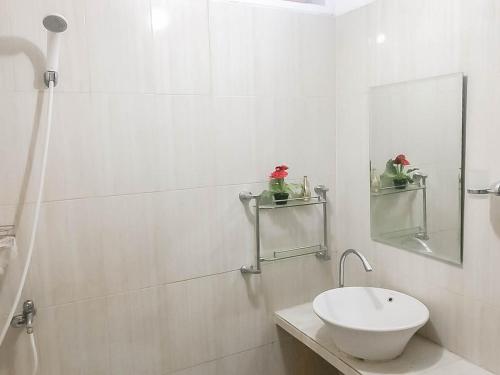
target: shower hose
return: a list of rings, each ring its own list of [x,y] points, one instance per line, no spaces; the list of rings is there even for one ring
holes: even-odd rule
[[[36,236],[39,222],[40,212],[45,184],[48,153],[52,129],[54,82],[50,81],[48,85],[49,98],[48,102],[47,125],[42,156],[40,178],[39,187],[35,204],[35,208],[33,222],[31,230],[27,255],[21,279],[19,285],[8,319],[7,323],[3,329],[0,336],[0,345],[1,345],[9,327],[9,323],[14,315],[21,298],[21,296],[26,280],[31,263],[34,248],[36,240]],[[33,360],[32,375],[36,375],[38,371],[38,355],[35,338],[33,330],[30,330],[28,334],[31,345],[33,356]]]

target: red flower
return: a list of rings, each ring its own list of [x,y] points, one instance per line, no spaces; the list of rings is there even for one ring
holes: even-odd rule
[[[411,163],[407,160],[405,155],[403,154],[399,154],[394,160],[394,164],[399,165],[403,165],[405,166],[410,164]]]
[[[288,172],[285,171],[289,168],[285,165],[275,166],[275,171],[273,171],[270,177],[274,179],[283,179],[287,177],[288,176]]]
[[[277,169],[271,174],[271,178],[278,179],[283,179],[288,176],[288,173],[284,170],[280,170]]]

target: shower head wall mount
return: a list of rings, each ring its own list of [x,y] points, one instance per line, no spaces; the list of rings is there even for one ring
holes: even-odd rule
[[[44,78],[44,82],[47,88],[51,87],[50,86],[50,83],[53,82],[53,87],[57,86],[58,80],[58,72],[56,71],[45,71],[43,78]]]

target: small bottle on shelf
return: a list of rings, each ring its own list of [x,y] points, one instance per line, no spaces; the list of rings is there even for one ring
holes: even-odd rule
[[[304,176],[303,178],[302,191],[302,196],[304,200],[305,201],[309,201],[311,198],[311,190],[309,181],[307,176]]]

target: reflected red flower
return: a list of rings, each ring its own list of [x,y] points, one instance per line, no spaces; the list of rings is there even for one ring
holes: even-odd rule
[[[394,160],[394,164],[398,165],[402,165],[407,166],[405,165],[410,165],[410,162],[407,160],[405,155],[403,154],[399,154]]]

